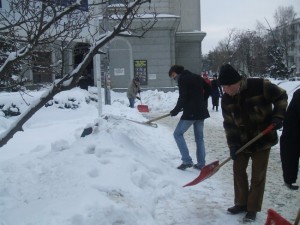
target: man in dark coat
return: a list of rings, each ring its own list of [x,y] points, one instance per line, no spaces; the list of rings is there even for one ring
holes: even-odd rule
[[[183,170],[190,167],[194,166],[195,169],[201,169],[205,164],[205,147],[203,137],[204,119],[208,118],[209,114],[207,108],[207,100],[210,94],[211,89],[209,85],[205,82],[203,78],[199,75],[194,74],[187,70],[184,70],[184,67],[179,65],[173,65],[169,71],[169,77],[170,77],[178,81],[179,97],[176,105],[172,111],[170,112],[171,116],[176,116],[180,111],[184,111],[181,117],[173,134],[181,155],[182,164],[176,168]],[[196,154],[197,160],[197,164],[194,165],[191,157],[190,157],[188,148],[184,138],[184,134],[193,124],[196,145],[197,147]]]
[[[217,74],[213,75],[213,80],[211,82],[211,86],[212,90],[211,93],[212,103],[213,107],[212,110],[216,109],[216,111],[218,111],[219,103],[219,98],[223,96],[223,92],[218,80],[217,79],[217,75],[215,75]]]
[[[282,134],[280,138],[280,151],[282,166],[283,174],[283,178],[285,183],[290,189],[295,190],[299,189],[299,186],[292,184],[296,182],[298,173],[300,152],[300,145],[299,147],[300,141],[300,88],[294,92],[293,97],[287,109],[286,115],[283,124],[283,129]]]
[[[222,112],[224,120],[223,125],[225,131],[227,142],[233,162],[234,190],[235,197],[234,201],[235,205],[227,209],[229,213],[234,214],[247,212],[244,218],[244,222],[251,222],[255,220],[257,212],[261,211],[265,185],[267,168],[270,150],[272,146],[278,143],[277,129],[281,128],[285,113],[287,104],[287,95],[285,91],[276,85],[264,79],[246,78],[242,78],[238,72],[230,65],[226,64],[221,67],[218,80],[223,89],[224,93],[221,103]],[[257,141],[238,154],[235,154],[237,150],[259,134],[271,124],[275,125],[273,130],[263,136]],[[247,169],[250,157],[252,161],[252,167],[250,185],[248,180]]]

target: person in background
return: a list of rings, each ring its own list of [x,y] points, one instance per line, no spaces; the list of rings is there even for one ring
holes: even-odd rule
[[[285,118],[283,124],[283,128],[282,133],[280,139],[280,153],[282,165],[283,174],[283,178],[285,183],[287,187],[293,190],[298,190],[299,186],[292,184],[296,182],[298,173],[300,152],[300,88],[294,92],[293,97],[288,106]]]
[[[77,82],[77,87],[78,85],[81,89],[88,90],[89,82],[88,77],[87,79],[87,75],[83,75],[81,76],[80,76]]]
[[[128,87],[127,91],[127,95],[129,102],[129,107],[134,108],[135,100],[136,98],[140,100],[140,99],[141,98],[136,95],[141,92],[140,85],[140,81],[138,77],[134,77],[136,78],[133,78]]]
[[[213,75],[213,80],[211,82],[211,86],[212,92],[211,90],[212,103],[213,107],[212,110],[216,109],[216,111],[218,111],[219,103],[219,98],[223,96],[223,92],[221,87],[217,79],[217,75],[215,75],[217,74]]]
[[[183,170],[192,167],[199,170],[205,165],[205,148],[203,136],[204,120],[209,117],[206,102],[210,94],[210,87],[204,80],[201,76],[184,69],[184,67],[180,65],[173,65],[169,71],[169,77],[177,81],[179,90],[179,97],[176,105],[173,110],[170,111],[170,115],[173,117],[177,115],[179,112],[184,111],[177,125],[173,134],[181,155],[182,164],[176,168]],[[190,157],[188,148],[186,142],[184,138],[184,134],[193,124],[196,146],[196,152],[197,164],[194,165],[191,157]]]
[[[83,75],[79,77],[78,81],[77,82],[77,86],[78,86],[82,89],[88,90],[89,85],[90,86],[93,86],[93,78],[92,80],[90,73],[89,75],[86,69],[83,73]]]
[[[251,78],[242,78],[238,72],[229,64],[221,65],[218,80],[223,89],[224,94],[221,101],[222,114],[224,119],[223,124],[230,153],[233,163],[234,193],[234,206],[227,209],[228,213],[235,214],[246,212],[243,222],[253,222],[256,218],[257,212],[261,211],[265,186],[268,162],[271,146],[278,143],[277,129],[281,129],[287,105],[287,96],[286,91],[265,79]],[[238,154],[235,152],[259,134],[271,124],[274,124],[274,128],[269,133],[265,135]],[[252,160],[250,185],[248,178],[247,169],[250,158]]]
[[[202,77],[206,83],[210,86],[211,86],[211,81],[208,76],[208,72],[203,72]],[[208,105],[208,99],[206,99],[205,104],[206,102],[206,108]]]
[[[208,76],[208,73],[206,72],[205,71],[202,75],[203,78],[207,84],[211,85],[211,81]]]

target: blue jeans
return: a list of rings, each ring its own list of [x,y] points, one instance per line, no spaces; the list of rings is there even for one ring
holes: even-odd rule
[[[182,159],[183,164],[192,164],[193,162],[192,158],[190,157],[188,148],[186,142],[184,138],[184,134],[193,124],[195,140],[197,149],[196,148],[196,152],[197,162],[198,166],[204,166],[205,164],[205,148],[203,136],[204,122],[204,120],[180,120],[177,125],[173,134],[178,147],[181,155],[182,156],[181,161]]]
[[[135,100],[135,98],[128,98],[129,100],[129,107],[134,108]]]

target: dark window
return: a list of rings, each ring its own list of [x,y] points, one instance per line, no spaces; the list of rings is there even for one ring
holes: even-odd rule
[[[37,0],[40,1],[49,1],[57,5],[66,6],[67,6],[76,2],[76,0]],[[83,11],[88,11],[88,0],[81,0],[81,5],[79,9]]]
[[[35,52],[33,53],[32,62],[33,66],[32,70],[33,74],[33,81],[34,83],[47,82],[52,82],[52,74],[51,63],[52,61],[51,52]]]

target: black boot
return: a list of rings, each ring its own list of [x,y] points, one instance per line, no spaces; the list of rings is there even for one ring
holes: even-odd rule
[[[247,222],[251,222],[255,221],[256,217],[256,212],[247,212],[247,213],[243,219],[244,224],[245,223]]]
[[[248,209],[247,208],[246,206],[236,205],[235,206],[228,208],[227,211],[232,214],[236,214],[244,212]]]
[[[218,111],[218,106],[216,106],[216,111]]]
[[[285,184],[289,189],[294,190],[298,190],[299,188],[299,186],[298,185],[294,185],[290,183],[285,183]]]

